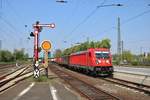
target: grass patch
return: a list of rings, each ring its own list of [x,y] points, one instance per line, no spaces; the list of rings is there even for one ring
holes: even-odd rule
[[[53,83],[51,82],[55,81],[56,78],[59,78],[57,77],[51,77],[51,75],[48,79],[44,74],[42,75],[40,75],[40,77],[36,79],[36,77],[35,79],[33,75],[26,80],[29,82],[40,82],[43,83],[41,82]]]
[[[49,79],[44,75],[41,75],[40,77],[36,79],[37,78],[32,77],[33,81],[38,82],[48,82]]]

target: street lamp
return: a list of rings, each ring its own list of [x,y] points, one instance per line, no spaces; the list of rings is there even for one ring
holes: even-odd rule
[[[123,6],[123,4],[110,4],[108,5],[101,5],[97,6],[97,8],[110,6]]]
[[[63,3],[67,3],[69,1],[61,0],[56,0],[56,2]]]

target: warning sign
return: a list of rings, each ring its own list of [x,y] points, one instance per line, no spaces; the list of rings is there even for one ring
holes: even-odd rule
[[[41,46],[43,50],[47,51],[51,49],[51,45],[50,41],[46,40],[43,41]]]

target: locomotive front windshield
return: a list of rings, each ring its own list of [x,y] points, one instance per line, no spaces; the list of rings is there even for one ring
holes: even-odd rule
[[[99,59],[106,59],[110,58],[109,52],[95,52],[96,58]]]

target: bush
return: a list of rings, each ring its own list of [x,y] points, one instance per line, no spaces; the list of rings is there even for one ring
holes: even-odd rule
[[[14,61],[14,57],[12,53],[11,52],[6,50],[2,50],[1,52],[0,50],[0,61],[3,62],[10,62]]]
[[[130,63],[134,66],[137,66],[138,65],[138,61],[133,61]]]
[[[119,65],[119,61],[115,60],[113,60],[112,64],[113,62],[113,65]]]
[[[13,53],[7,50],[0,50],[0,62],[12,62],[16,60],[22,61],[21,60],[23,61],[28,59],[28,54],[25,54],[24,50],[22,49],[20,50],[14,50],[14,52]]]

